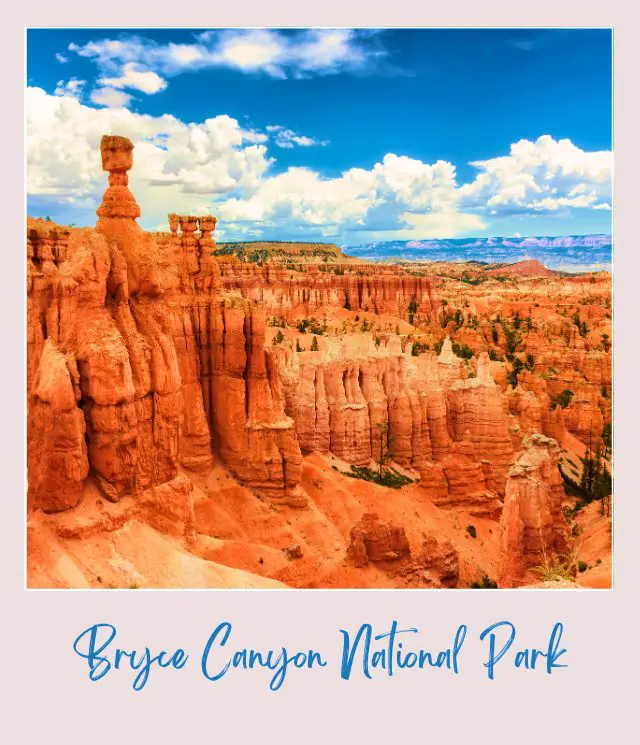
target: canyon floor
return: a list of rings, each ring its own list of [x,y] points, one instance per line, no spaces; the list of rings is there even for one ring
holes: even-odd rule
[[[34,588],[447,588],[610,587],[612,530],[611,375],[612,336],[611,277],[606,272],[572,275],[550,271],[534,260],[504,266],[479,262],[370,264],[352,259],[331,243],[214,243],[215,217],[170,215],[168,232],[146,233],[136,223],[141,211],[127,185],[134,146],[123,137],[104,137],[101,150],[109,180],[95,228],[74,228],[31,217],[27,223],[27,393],[28,407],[27,584]]]

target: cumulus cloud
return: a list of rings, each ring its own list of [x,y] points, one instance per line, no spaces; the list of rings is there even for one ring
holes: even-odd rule
[[[485,230],[497,218],[512,215],[561,214],[584,210],[610,210],[612,156],[610,152],[586,152],[569,141],[543,136],[534,141],[522,140],[512,145],[507,155],[473,163],[479,174],[470,182],[459,184],[455,164],[441,160],[431,163],[390,152],[369,168],[351,168],[334,178],[326,178],[312,169],[295,166],[276,174],[267,147],[278,146],[278,135],[288,142],[306,138],[281,125],[272,125],[266,133],[245,129],[234,119],[223,114],[199,123],[185,123],[170,115],[153,116],[134,113],[112,100],[102,108],[83,105],[70,90],[53,96],[38,88],[27,89],[28,194],[55,201],[96,208],[107,183],[100,164],[99,145],[102,134],[121,134],[135,141],[135,166],[131,174],[131,185],[142,209],[142,224],[149,230],[166,225],[166,213],[175,211],[190,214],[213,212],[218,215],[221,235],[287,237],[293,236],[374,239],[449,238]],[[121,90],[105,88],[109,95],[128,95]]]
[[[143,224],[150,229],[165,225],[167,212],[204,213],[211,211],[213,197],[237,192],[249,195],[258,187],[269,164],[263,134],[243,129],[236,120],[224,115],[209,119],[200,124],[184,123],[170,115],[156,117],[134,113],[124,108],[95,108],[83,105],[73,96],[52,96],[38,88],[28,88],[27,93],[27,171],[28,193],[51,199],[58,203],[87,204],[97,207],[106,185],[105,175],[101,170],[99,146],[102,134],[118,134],[129,137],[135,144],[135,166],[131,174],[131,185],[143,211]]]
[[[447,230],[456,233],[469,227],[469,218],[460,216],[460,228],[455,228],[456,202],[455,167],[450,163],[439,161],[432,165],[403,156],[388,154],[370,170],[356,168],[346,171],[338,178],[324,179],[316,172],[303,168],[290,168],[285,172],[263,180],[258,189],[249,197],[232,197],[219,205],[220,218],[235,224],[259,223],[274,230],[295,229],[329,235],[345,232],[388,233],[389,237],[397,237],[420,227],[431,235]],[[441,219],[424,220],[424,214],[439,214]],[[480,225],[480,218],[472,216],[471,221]]]
[[[72,78],[67,81],[59,80],[54,91],[54,95],[59,96],[72,96],[80,99],[82,96],[83,89],[86,84],[86,80],[80,80],[76,78]]]
[[[522,140],[511,146],[509,155],[472,163],[481,172],[471,183],[458,185],[455,165],[445,161],[430,164],[404,156],[388,154],[370,170],[352,169],[335,179],[323,179],[315,172],[305,169],[294,169],[264,180],[254,194],[247,198],[233,197],[220,205],[220,216],[236,224],[263,224],[275,230],[293,226],[328,234],[360,231],[380,237],[386,232],[388,238],[435,237],[451,237],[485,229],[489,218],[516,215],[565,212],[578,209],[610,209],[612,156],[611,152],[585,152],[567,140],[555,140],[546,134],[535,141]]]
[[[93,102],[99,105],[107,107],[118,108],[126,107],[132,98],[132,96],[124,92],[111,87],[105,87],[96,89],[92,92],[90,97]]]
[[[304,147],[317,146],[326,146],[330,142],[320,140],[307,136],[296,133],[296,132],[281,125],[268,125],[265,130],[273,135],[275,145],[281,148],[290,149],[296,146]]]
[[[55,56],[56,60],[61,64],[65,64],[69,62],[69,58],[60,53],[56,53]]]
[[[480,172],[473,182],[460,188],[460,202],[468,207],[484,209],[495,215],[526,214],[538,212],[555,212],[564,208],[582,208],[607,209],[611,201],[611,187],[613,156],[611,151],[583,151],[567,139],[556,140],[547,134],[534,141],[523,139],[511,146],[509,155],[472,163]]]
[[[167,85],[165,80],[153,71],[144,68],[134,63],[128,63],[123,66],[121,75],[117,77],[107,78],[104,77],[97,80],[99,85],[116,88],[128,88],[138,90],[147,94],[154,94],[164,89]]]

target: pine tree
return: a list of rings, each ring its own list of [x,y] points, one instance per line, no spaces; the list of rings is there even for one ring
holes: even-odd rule
[[[384,477],[384,469],[387,462],[391,459],[392,455],[390,448],[392,440],[388,432],[388,422],[378,422],[376,426],[380,436],[380,443],[379,452],[377,460],[379,475],[381,479]]]

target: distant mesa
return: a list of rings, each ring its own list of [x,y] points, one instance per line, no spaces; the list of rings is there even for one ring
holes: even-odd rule
[[[493,276],[533,276],[550,277],[555,275],[555,272],[547,268],[539,260],[525,260],[518,262],[499,266],[495,268],[489,268],[485,270],[487,274]]]
[[[251,261],[259,263],[267,262],[277,262],[285,264],[297,262],[312,263],[333,263],[360,262],[359,258],[355,259],[343,253],[336,244],[317,242],[277,241],[241,241],[237,242],[219,243],[215,252],[216,256],[234,256],[243,261]]]

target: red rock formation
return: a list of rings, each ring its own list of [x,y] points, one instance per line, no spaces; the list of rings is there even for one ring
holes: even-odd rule
[[[519,276],[531,276],[550,277],[554,276],[554,272],[548,269],[540,262],[536,260],[525,260],[506,266],[487,270],[486,274],[494,276],[508,276],[512,275]]]
[[[133,145],[127,138],[116,136],[104,136],[101,141],[102,169],[109,172],[109,186],[104,195],[102,203],[97,212],[99,218],[95,229],[114,242],[126,262],[128,289],[131,294],[155,295],[162,291],[161,282],[161,272],[166,263],[152,235],[143,231],[135,221],[140,215],[140,209],[129,189],[127,172],[133,166]]]
[[[564,491],[558,467],[559,448],[556,442],[540,434],[534,434],[523,441],[524,450],[510,470],[506,486],[504,505],[500,522],[502,533],[502,559],[500,586],[511,586],[521,584],[527,570],[550,563],[567,548],[566,522],[562,513],[562,502],[564,498]]]
[[[239,478],[261,495],[284,501],[292,506],[303,506],[306,500],[299,487],[302,458],[293,427],[293,420],[284,413],[280,386],[272,359],[264,350],[264,314],[249,308],[240,298],[224,298],[209,330],[212,368],[210,411],[214,445]]]
[[[368,512],[352,528],[350,534],[350,542],[347,554],[350,561],[359,567],[365,566],[370,562],[393,561],[408,556],[410,552],[409,544],[404,528],[381,520],[376,513]]]
[[[46,339],[33,389],[28,421],[28,431],[29,449],[28,466],[30,474],[30,504],[47,512],[67,509],[76,505],[81,499],[83,484],[88,472],[88,462],[85,441],[85,423],[83,414],[76,404],[80,396],[78,371],[73,358],[67,358],[58,350],[52,340]]]
[[[238,476],[263,495],[297,504],[305,502],[299,490],[301,454],[291,428],[293,423],[284,416],[275,372],[264,351],[264,318],[241,300],[222,300],[207,293],[217,290],[216,271],[208,262],[200,272],[193,234],[197,218],[180,218],[184,238],[160,246],[134,222],[140,211],[127,186],[127,172],[132,164],[132,144],[124,138],[104,137],[101,148],[104,169],[109,171],[109,185],[100,208],[97,230],[60,231],[57,227],[32,223],[29,230],[28,373],[31,425],[35,432],[42,418],[50,415],[64,432],[59,443],[49,437],[43,447],[52,451],[38,458],[35,450],[45,432],[30,437],[29,481],[33,501],[50,509],[62,509],[78,502],[89,462],[91,473],[111,500],[175,480],[179,465],[206,472],[212,465],[211,437]],[[204,247],[211,243],[212,218],[203,218]],[[57,479],[51,479],[51,467],[68,451]],[[196,296],[193,275],[199,276],[201,289]],[[171,251],[178,261],[170,265]],[[71,380],[76,375],[75,393]]]
[[[499,494],[503,494],[506,475],[514,453],[507,420],[504,409],[502,393],[491,376],[489,369],[489,357],[484,353],[479,357],[477,377],[455,382],[448,392],[449,413],[454,438],[459,441],[467,433],[476,451],[491,464],[494,481]]]
[[[435,499],[435,503],[442,507],[462,509],[472,515],[496,517],[500,514],[501,503],[496,492],[492,469],[488,461],[481,461],[476,458],[476,452],[470,436],[470,432],[466,431],[464,439],[454,443],[451,450],[442,462],[443,471],[447,484],[447,494]]]
[[[532,581],[531,568],[563,549],[564,533],[556,447],[544,435],[558,439],[576,463],[585,444],[597,445],[611,417],[610,279],[530,275],[530,267],[500,268],[500,282],[483,269],[466,265],[380,266],[341,259],[338,249],[307,265],[304,251],[276,249],[281,262],[257,263],[215,253],[215,217],[170,214],[168,233],[148,234],[137,225],[139,209],[127,185],[133,146],[126,138],[105,137],[100,150],[110,183],[99,209],[96,229],[68,229],[45,220],[27,220],[27,352],[29,511],[33,577],[73,586],[103,581],[85,572],[87,558],[77,544],[96,534],[104,539],[100,573],[108,572],[117,586],[138,581],[126,571],[108,570],[112,541],[131,557],[133,535],[153,544],[163,558],[180,546],[174,570],[183,565],[191,581],[255,586],[260,578],[226,574],[198,562],[213,558],[297,586],[454,586],[477,578],[479,569],[495,577],[499,558],[483,548],[498,541],[497,516],[503,514],[502,583]],[[370,467],[385,457],[420,482],[393,492],[379,485],[343,478],[340,461]],[[468,516],[477,516],[480,541],[460,540]],[[48,530],[55,538],[55,551],[46,549]],[[300,545],[294,562],[283,549]],[[564,390],[574,393],[565,409]],[[153,582],[168,584],[164,571]],[[347,545],[352,562],[342,562]],[[76,562],[66,551],[81,551]]]
[[[290,348],[278,348],[274,353],[284,391],[286,413],[295,421],[296,433],[303,452],[331,452],[348,462],[364,466],[379,458],[382,439],[397,463],[417,467],[431,456],[427,391],[414,384],[422,378],[399,347],[383,345],[377,347],[368,333],[356,344],[349,338],[343,343],[328,342],[325,352],[296,353]]]
[[[246,299],[261,301],[274,314],[289,316],[293,310],[308,317],[322,307],[346,308],[408,319],[411,313],[410,306],[415,308],[414,321],[434,319],[437,305],[429,278],[408,275],[400,267],[392,266],[355,265],[351,264],[326,266],[306,265],[303,272],[294,270],[296,266],[268,263],[262,266],[232,260],[220,262],[221,280],[223,289],[238,289]]]
[[[452,543],[444,537],[433,534],[427,537],[423,542],[420,550],[415,558],[416,565],[431,575],[440,586],[450,588],[456,587],[459,579],[459,555]]]

